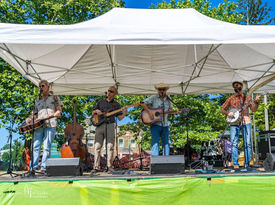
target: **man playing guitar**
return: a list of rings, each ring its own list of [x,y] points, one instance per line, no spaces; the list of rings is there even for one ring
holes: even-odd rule
[[[159,138],[161,137],[162,141],[163,153],[163,155],[169,155],[169,135],[167,115],[166,113],[164,116],[164,121],[162,122],[158,122],[153,125],[150,127],[151,137],[152,155],[159,155]],[[159,83],[159,85],[154,87],[158,92],[158,94],[150,96],[149,98],[145,99],[143,104],[141,104],[141,105],[145,111],[149,114],[151,120],[153,120],[154,116],[150,109],[146,106],[150,104],[151,104],[151,108],[162,108],[164,107],[163,111],[172,111],[173,106],[166,93],[169,88],[169,86],[163,83]],[[177,110],[176,113],[177,114],[181,113],[181,110]],[[164,136],[165,133],[165,138]]]
[[[52,118],[45,122],[42,126],[35,130],[34,134],[33,155],[33,165],[29,164],[31,169],[32,165],[35,170],[39,162],[40,150],[42,143],[44,148],[40,173],[44,174],[46,171],[46,162],[50,155],[51,145],[54,139],[56,131],[57,123],[57,118],[55,117],[60,117],[62,112],[61,106],[63,105],[60,100],[58,96],[52,95],[49,91],[50,87],[49,83],[45,80],[41,80],[39,83],[40,92],[39,99],[36,100],[35,105],[34,115],[33,115],[25,120],[26,124],[30,124],[33,119],[48,118]]]
[[[125,116],[127,112],[127,108],[125,106],[122,113],[121,111],[109,117],[110,119],[107,124],[107,154],[108,160],[107,158],[108,173],[111,174],[112,172],[113,152],[114,148],[115,132],[115,127],[114,125],[115,121],[115,117],[116,115],[120,122]],[[96,105],[93,110],[92,115],[96,114],[99,116],[103,116],[103,115],[108,113],[108,112],[117,110],[121,109],[121,107],[119,103],[114,100],[115,95],[117,94],[117,90],[116,87],[112,86],[108,88],[107,98],[105,99],[101,99]],[[95,173],[100,171],[100,153],[103,143],[104,137],[106,141],[105,130],[105,125],[106,124],[102,123],[98,125],[97,126],[95,132],[95,143],[94,164],[94,168],[91,173]]]
[[[255,105],[253,102],[248,106],[243,109],[240,116],[241,118],[237,123],[230,126],[230,139],[232,143],[232,155],[234,168],[239,168],[238,155],[238,143],[240,131],[242,132],[244,140],[245,158],[244,166],[249,166],[251,151],[251,124],[249,116],[249,112],[248,107],[250,107],[253,112],[256,112],[258,108],[261,96],[257,96],[255,100]],[[239,109],[244,105],[252,100],[250,96],[245,96],[242,91],[243,87],[243,83],[236,81],[232,83],[233,88],[236,93],[236,94],[228,98],[224,104],[223,104],[220,112],[225,115],[226,115],[230,118],[234,118],[234,112],[230,111],[231,110],[227,111],[230,106],[230,110],[235,109]]]

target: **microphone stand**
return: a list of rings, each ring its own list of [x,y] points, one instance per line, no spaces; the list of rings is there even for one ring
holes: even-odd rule
[[[163,149],[163,156],[167,155],[166,154],[166,144],[165,129],[165,113],[164,115],[165,111],[165,105],[164,101],[165,95],[164,97],[163,92],[161,92],[163,99],[163,111],[162,115],[163,119],[162,125],[163,131],[163,137],[164,135],[163,140],[163,146],[164,144]]]
[[[35,171],[33,167],[33,155],[34,139],[34,120],[35,104],[36,99],[37,101],[37,96],[35,99],[34,97],[33,104],[33,110],[32,114],[33,112],[32,127],[32,133],[31,150],[31,169],[27,172],[23,174],[21,174],[25,177],[31,178],[35,178],[35,173],[39,173],[40,175],[40,173]],[[41,88],[40,91],[38,98],[39,97],[38,99],[42,98],[41,97],[41,95],[43,91]],[[38,157],[40,157],[40,151],[39,149]]]
[[[6,173],[0,175],[1,176],[8,174],[13,178],[18,176],[21,176],[21,174],[13,173],[11,169],[12,153],[11,154],[12,138],[12,131],[15,121],[15,119],[12,119],[10,122],[10,129],[9,134],[7,143],[11,142],[10,143],[9,148],[9,166]]]
[[[114,119],[116,119],[115,130],[115,134],[116,138],[115,136],[116,142],[116,156],[113,161],[113,165],[115,162],[116,160],[118,163],[115,168],[119,168],[119,165],[122,170],[123,168],[123,166],[118,156],[118,147],[117,132],[117,118]]]

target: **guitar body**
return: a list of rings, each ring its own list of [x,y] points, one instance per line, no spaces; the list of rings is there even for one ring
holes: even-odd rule
[[[104,120],[104,115],[100,115],[94,114],[92,116],[92,120],[91,121],[94,126],[98,126],[102,124],[103,122],[104,124],[105,118]]]
[[[234,116],[231,117],[227,116],[226,117],[227,122],[231,124],[232,125],[238,125],[240,123],[241,119],[240,112],[239,113],[238,109],[232,109],[229,111],[234,113]]]
[[[163,109],[161,108],[148,108],[153,114],[155,119],[151,120],[149,114],[144,110],[141,111],[141,119],[144,124],[150,126],[158,122],[162,122],[163,121],[162,117]]]

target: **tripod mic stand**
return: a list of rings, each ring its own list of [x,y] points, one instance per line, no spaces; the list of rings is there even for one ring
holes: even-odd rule
[[[9,134],[7,143],[11,142],[10,143],[9,148],[9,166],[7,171],[8,172],[0,175],[1,176],[8,174],[13,178],[18,176],[21,176],[21,174],[13,173],[11,169],[12,153],[11,153],[12,137],[12,130],[14,125],[15,119],[12,119],[10,122],[10,129]]]

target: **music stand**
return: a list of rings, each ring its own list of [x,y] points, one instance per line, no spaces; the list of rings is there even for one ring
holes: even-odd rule
[[[7,170],[7,173],[1,174],[0,176],[2,176],[8,174],[13,178],[14,178],[13,174],[14,175],[16,176],[14,177],[21,176],[21,174],[15,173],[12,172],[11,167],[12,154],[11,153],[12,137],[12,131],[15,121],[13,118],[10,122],[10,129],[9,134],[7,143],[11,142],[10,143],[9,148],[9,166]]]

